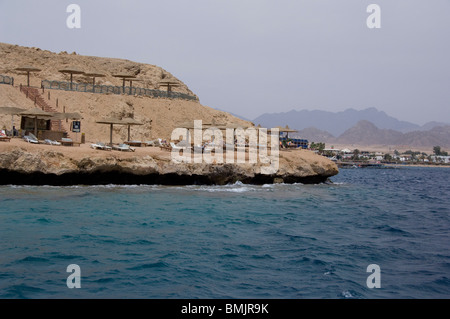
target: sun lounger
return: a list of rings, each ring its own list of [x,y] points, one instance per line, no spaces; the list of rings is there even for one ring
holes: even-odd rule
[[[104,150],[109,151],[113,150],[112,149],[111,147],[106,145],[107,144],[100,142],[95,143],[91,144],[91,148],[96,149]]]
[[[163,139],[159,138],[158,139],[150,141],[143,142],[148,146],[154,146],[156,147],[161,146],[163,145],[162,140]]]
[[[29,143],[38,144],[39,142],[37,138],[34,135],[30,134],[32,135],[28,135],[24,136],[24,140]]]
[[[76,142],[69,138],[62,138],[59,142],[64,146],[72,146],[77,145],[75,146],[80,146],[81,143],[80,142]]]
[[[139,141],[126,141],[123,143],[131,146],[138,147],[147,146],[147,144],[143,142]]]
[[[171,142],[170,143],[171,148],[177,150],[177,149],[180,150],[184,149],[186,147],[183,147],[175,145],[175,143]]]
[[[136,150],[129,145],[127,144],[118,144],[120,145],[113,146],[114,151],[115,150],[122,151],[130,151],[134,152]]]
[[[4,131],[0,131],[0,141],[6,141],[10,142],[10,140],[11,138],[7,136],[5,132]]]
[[[61,145],[61,143],[57,141],[48,139],[45,139],[44,142],[45,144],[52,145]]]

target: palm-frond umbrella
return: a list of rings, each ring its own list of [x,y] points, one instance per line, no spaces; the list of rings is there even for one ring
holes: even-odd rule
[[[4,107],[0,107],[0,114],[4,114],[11,115],[11,127],[13,133],[14,127],[14,115],[18,115],[21,112],[25,111],[25,109],[17,107],[5,106]]]
[[[123,124],[128,126],[128,137],[127,141],[130,141],[130,126],[133,125],[143,125],[143,123],[141,123],[136,120],[132,118],[125,118],[121,120],[123,123]]]
[[[121,78],[123,81],[123,92],[125,92],[125,82],[126,80],[135,79],[136,77],[135,75],[131,74],[121,73],[117,73],[119,74],[113,74],[113,77]]]
[[[31,66],[22,66],[15,69],[15,70],[19,71],[23,71],[27,72],[27,85],[29,88],[30,84],[30,72],[40,72],[41,70],[41,69]]]
[[[93,93],[95,90],[95,78],[98,77],[105,77],[105,74],[99,73],[101,72],[92,71],[90,72],[85,72],[84,75],[88,77],[92,77],[93,79],[92,86],[93,84]]]
[[[70,75],[70,88],[72,91],[73,75],[74,74],[84,74],[85,72],[81,70],[74,67],[70,67],[60,70],[59,71],[59,72],[64,73],[69,73]]]
[[[166,78],[161,80],[160,79],[159,84],[158,82],[159,86],[165,86],[167,87],[167,91],[170,95],[171,90],[172,92],[172,87],[176,87],[181,85],[181,83],[179,81],[171,79]]]

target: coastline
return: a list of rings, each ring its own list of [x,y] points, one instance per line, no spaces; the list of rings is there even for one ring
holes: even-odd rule
[[[252,164],[248,163],[239,164],[175,163],[171,160],[171,152],[155,147],[136,147],[134,152],[107,151],[91,149],[89,143],[74,147],[39,144],[30,144],[18,138],[14,138],[9,142],[0,142],[0,185],[53,185],[57,186],[80,185],[100,185],[111,184],[128,185],[132,184],[191,185],[223,185],[238,182],[246,184],[297,183],[322,183],[339,172],[335,163],[310,151],[300,150],[280,151],[279,160],[279,167],[275,174],[263,174],[262,169],[265,165],[261,163]]]

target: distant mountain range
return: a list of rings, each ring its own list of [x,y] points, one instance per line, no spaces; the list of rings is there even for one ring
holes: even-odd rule
[[[289,127],[301,130],[310,127],[314,127],[320,130],[328,132],[337,137],[362,120],[370,121],[377,127],[381,129],[390,129],[405,133],[416,131],[426,131],[438,126],[450,125],[449,123],[430,122],[422,126],[412,123],[406,121],[402,121],[388,115],[384,112],[372,107],[362,110],[349,109],[339,112],[334,112],[315,110],[314,111],[304,110],[298,111],[294,110],[282,113],[266,113],[259,116],[252,121],[256,125],[260,124],[264,127],[282,126],[289,125]]]
[[[348,109],[342,112],[314,111],[303,110],[299,111],[294,110],[283,113],[266,113],[256,118],[252,121],[255,125],[259,124],[264,127],[288,126],[299,131],[296,135],[311,141],[341,144],[372,145],[407,145],[413,147],[430,147],[438,145],[442,147],[450,147],[450,124],[439,122],[430,122],[422,126],[394,118],[375,108],[370,108],[363,110]]]

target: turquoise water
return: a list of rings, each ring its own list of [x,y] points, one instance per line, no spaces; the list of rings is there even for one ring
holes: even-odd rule
[[[449,188],[450,168],[403,168],[398,169],[344,169],[332,179],[335,184],[305,185],[246,185],[170,187],[156,186],[46,187],[0,186],[0,298],[324,298],[450,298],[450,243]],[[69,289],[66,284],[68,264],[78,264],[81,270],[81,288]],[[369,264],[376,264],[380,267],[381,288],[368,288],[366,284]]]

